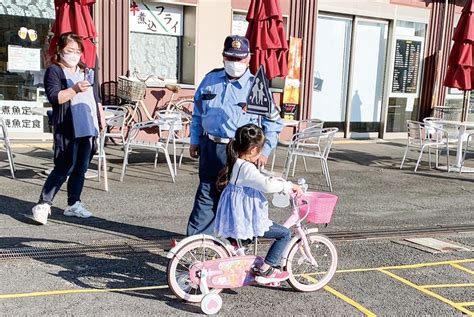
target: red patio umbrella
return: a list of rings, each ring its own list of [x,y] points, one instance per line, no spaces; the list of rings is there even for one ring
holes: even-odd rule
[[[88,67],[93,68],[95,67],[96,59],[96,48],[92,40],[97,36],[93,20],[90,14],[91,6],[97,1],[93,0],[55,0],[55,6],[56,18],[51,30],[54,34],[50,44],[49,53],[51,55],[55,54],[58,40],[61,34],[69,32],[73,32],[80,36],[84,44],[84,51],[81,59]]]
[[[252,0],[250,4],[246,19],[249,23],[245,37],[249,40],[252,55],[250,63],[250,69],[255,75],[260,65],[264,66],[267,79],[286,76],[288,71],[287,58],[288,45],[286,39],[280,6],[278,0]]]
[[[474,4],[473,0],[467,0],[463,9],[457,26],[454,33],[453,38],[454,43],[451,50],[448,60],[448,66],[446,75],[444,85],[448,87],[457,88],[465,91],[464,96],[463,112],[466,113],[468,109],[464,109],[467,105],[467,94],[466,92],[474,89]]]

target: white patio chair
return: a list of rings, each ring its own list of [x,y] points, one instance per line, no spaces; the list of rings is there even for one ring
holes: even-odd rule
[[[1,130],[0,141],[3,141],[4,147],[6,151],[9,163],[10,170],[12,178],[15,178],[15,167],[13,155],[11,150],[10,141],[8,135],[7,127],[6,126],[4,120],[0,116],[0,126]]]
[[[461,162],[461,165],[459,169],[459,174],[461,174],[463,169],[466,156],[467,153],[474,153],[474,132],[468,135],[467,138],[464,151],[463,158]]]
[[[104,135],[104,142],[106,138],[119,138],[122,140],[122,144],[125,144],[125,119],[128,111],[126,107],[110,105],[111,106],[103,106],[103,110],[114,114],[114,117],[106,118],[107,130]]]
[[[407,125],[408,137],[405,152],[400,167],[402,170],[409,149],[414,149],[420,151],[414,171],[415,173],[419,167],[425,148],[429,149],[429,165],[431,169],[431,150],[435,151],[437,156],[440,151],[446,150],[447,154],[447,168],[449,172],[449,137],[447,132],[437,126],[432,124],[427,126],[426,123],[409,120],[407,120]],[[436,159],[436,164],[439,162]]]
[[[185,122],[189,123],[191,119],[187,113],[179,111],[173,110],[165,110],[156,112],[156,117],[164,120],[169,123],[159,126],[159,132],[161,139],[165,135],[170,135],[173,146],[173,151],[174,167],[175,175],[177,175],[177,168],[181,166],[183,154],[185,149],[189,149],[190,143],[190,137],[185,136],[186,127],[185,126]],[[179,156],[179,162],[177,165],[176,154],[178,149],[182,150]],[[157,155],[154,160],[156,161]]]
[[[284,167],[283,176],[286,180],[288,176],[293,163],[297,156],[320,159],[322,172],[325,177],[326,182],[331,191],[333,190],[327,160],[330,152],[334,137],[338,130],[338,128],[325,128],[321,129],[315,128],[307,128],[302,132],[295,134],[288,148],[287,156]],[[292,177],[295,171],[293,168]],[[307,172],[307,167],[305,164],[305,169]]]
[[[298,121],[298,124],[297,124],[295,133],[299,133],[304,131],[305,129],[316,128],[323,128],[324,123],[325,122],[319,119],[305,119],[307,120],[302,120]],[[273,171],[276,157],[277,148],[280,146],[288,147],[290,145],[291,141],[285,141],[278,139],[277,145],[276,146],[273,152],[272,162],[271,167],[271,171]],[[306,167],[306,164],[305,157],[303,157],[304,163]],[[294,163],[296,166],[296,159]]]
[[[125,177],[126,167],[128,163],[128,158],[133,149],[142,148],[151,149],[155,151],[159,151],[161,150],[164,154],[169,170],[172,181],[175,182],[175,176],[173,167],[169,156],[168,147],[170,139],[172,134],[168,134],[167,138],[163,141],[160,140],[156,141],[145,141],[137,139],[139,131],[145,129],[150,129],[155,128],[158,132],[160,125],[170,124],[169,122],[162,119],[155,119],[155,120],[137,123],[132,126],[125,144],[124,153],[124,157],[121,176],[119,181],[123,181],[124,175]],[[154,165],[156,169],[156,167],[156,156]]]
[[[460,133],[460,126],[458,125],[446,123],[442,121],[442,119],[435,117],[427,117],[422,120],[424,121],[428,134],[431,135],[436,131],[434,128],[442,129],[446,135],[446,145],[451,149],[456,149],[459,141]],[[436,156],[435,157],[435,165],[437,169],[439,166],[439,155],[443,147],[441,145],[441,149],[435,151]],[[431,150],[433,149],[433,145],[428,148],[430,158],[431,160]]]

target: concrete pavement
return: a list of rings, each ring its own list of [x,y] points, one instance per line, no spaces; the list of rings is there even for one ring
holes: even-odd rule
[[[66,205],[65,187],[59,192],[48,224],[44,226],[35,226],[29,218],[31,208],[37,200],[44,181],[43,171],[52,166],[52,153],[48,144],[17,145],[13,148],[17,167],[17,180],[10,179],[5,151],[0,152],[0,249],[35,244],[54,243],[84,243],[98,241],[132,239],[156,239],[162,237],[178,236],[184,234],[198,181],[196,161],[186,158],[178,172],[176,183],[171,182],[162,153],[157,168],[153,168],[153,153],[149,151],[139,151],[132,154],[124,182],[119,182],[122,159],[122,152],[119,146],[107,146],[110,192],[103,191],[103,185],[95,180],[87,180],[82,200],[94,214],[94,218],[82,219],[65,217],[61,214]],[[330,157],[329,166],[335,194],[340,198],[333,220],[328,229],[332,231],[349,231],[468,224],[473,224],[472,212],[474,208],[474,174],[449,173],[429,168],[425,159],[418,173],[413,173],[414,161],[410,159],[401,171],[399,167],[404,148],[404,141],[352,141],[340,140],[334,144]],[[304,172],[303,163],[299,164],[294,178],[305,177],[311,190],[327,191],[318,161],[312,160],[309,173]],[[283,220],[287,215],[284,210],[271,208],[271,217],[278,221]],[[283,163],[284,149],[279,149],[276,170],[280,170]],[[474,159],[466,165],[473,165]],[[416,154],[412,152],[411,157],[415,158]]]

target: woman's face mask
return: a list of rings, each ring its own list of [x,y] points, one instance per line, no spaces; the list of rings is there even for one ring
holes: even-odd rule
[[[241,62],[235,61],[229,61],[225,60],[224,63],[224,67],[225,71],[229,76],[238,78],[242,76],[245,72],[247,69],[247,64]]]
[[[66,52],[62,52],[61,55],[62,60],[68,65],[72,67],[73,67],[77,66],[80,60],[81,56],[81,54]]]

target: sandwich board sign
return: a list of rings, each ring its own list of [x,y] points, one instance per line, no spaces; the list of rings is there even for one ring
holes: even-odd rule
[[[262,65],[260,65],[251,87],[248,94],[247,99],[247,113],[250,113],[264,116],[268,116],[271,114],[272,106],[272,99],[271,94],[268,88],[267,80],[265,76],[264,70]]]

